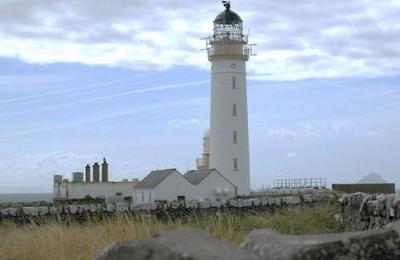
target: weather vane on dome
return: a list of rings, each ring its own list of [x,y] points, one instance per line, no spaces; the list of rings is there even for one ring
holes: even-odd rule
[[[224,6],[224,8],[225,6],[227,10],[230,10],[231,5],[230,1],[223,0],[222,2]]]

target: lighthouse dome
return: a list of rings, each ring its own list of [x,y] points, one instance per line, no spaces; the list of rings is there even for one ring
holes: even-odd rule
[[[237,24],[242,23],[242,20],[240,16],[228,8],[222,12],[215,18],[214,23],[217,24]]]

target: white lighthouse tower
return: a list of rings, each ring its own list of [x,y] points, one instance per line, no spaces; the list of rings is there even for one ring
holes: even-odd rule
[[[214,23],[214,34],[207,39],[207,48],[209,61],[211,62],[211,115],[210,128],[209,167],[217,169],[221,173],[237,187],[237,195],[249,194],[250,190],[249,138],[248,131],[247,93],[246,78],[246,64],[251,54],[251,45],[248,45],[248,35],[243,33],[243,22],[239,15],[232,11],[230,2],[222,1],[226,9],[215,18]]]

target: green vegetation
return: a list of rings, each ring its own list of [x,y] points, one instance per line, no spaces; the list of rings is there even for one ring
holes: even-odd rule
[[[184,221],[158,221],[152,218],[145,218],[136,220],[126,215],[122,215],[99,221],[95,220],[83,224],[75,223],[71,224],[49,223],[41,226],[33,225],[17,226],[11,223],[0,225],[0,258],[33,259],[91,259],[101,251],[106,245],[115,240],[148,239],[154,234],[162,230],[190,227],[200,228],[221,239],[237,244],[253,229],[264,228],[270,228],[286,234],[309,234],[342,232],[344,227],[333,219],[338,210],[337,204],[328,202],[319,204],[297,207],[280,209],[273,213],[255,213],[251,215],[242,216],[231,214],[222,214],[218,216],[201,216]]]

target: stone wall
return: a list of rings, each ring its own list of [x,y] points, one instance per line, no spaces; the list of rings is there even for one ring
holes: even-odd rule
[[[283,235],[274,231],[262,229],[252,231],[243,241],[239,247],[217,239],[198,229],[186,229],[161,232],[148,241],[137,240],[114,242],[99,255],[95,260],[145,260],[162,260],[167,259],[186,260],[193,259],[206,260],[210,259],[243,260],[271,259],[284,260],[319,259],[329,260],[334,259],[348,260],[353,259],[399,259],[400,253],[400,223],[397,222],[378,230],[327,235],[309,235],[303,236]]]
[[[342,221],[345,225],[348,231],[352,231],[372,229],[380,228],[389,223],[400,220],[400,194],[386,194],[374,195],[362,193],[355,193],[353,194],[348,194],[342,195],[339,200],[341,207],[341,211],[337,216],[338,220]]]
[[[258,198],[236,199],[215,202],[211,201],[198,201],[164,202],[141,204],[118,203],[96,204],[85,204],[55,205],[51,205],[36,207],[23,206],[19,207],[12,207],[0,209],[0,219],[11,219],[17,222],[29,221],[29,219],[37,219],[58,216],[76,217],[78,219],[82,219],[86,216],[95,215],[107,215],[125,212],[131,214],[139,214],[153,215],[159,218],[176,216],[178,217],[193,213],[213,213],[223,210],[228,210],[234,212],[253,211],[273,211],[276,207],[293,206],[310,203],[316,203],[336,199],[332,194],[326,191],[315,191],[299,195],[263,196]]]

